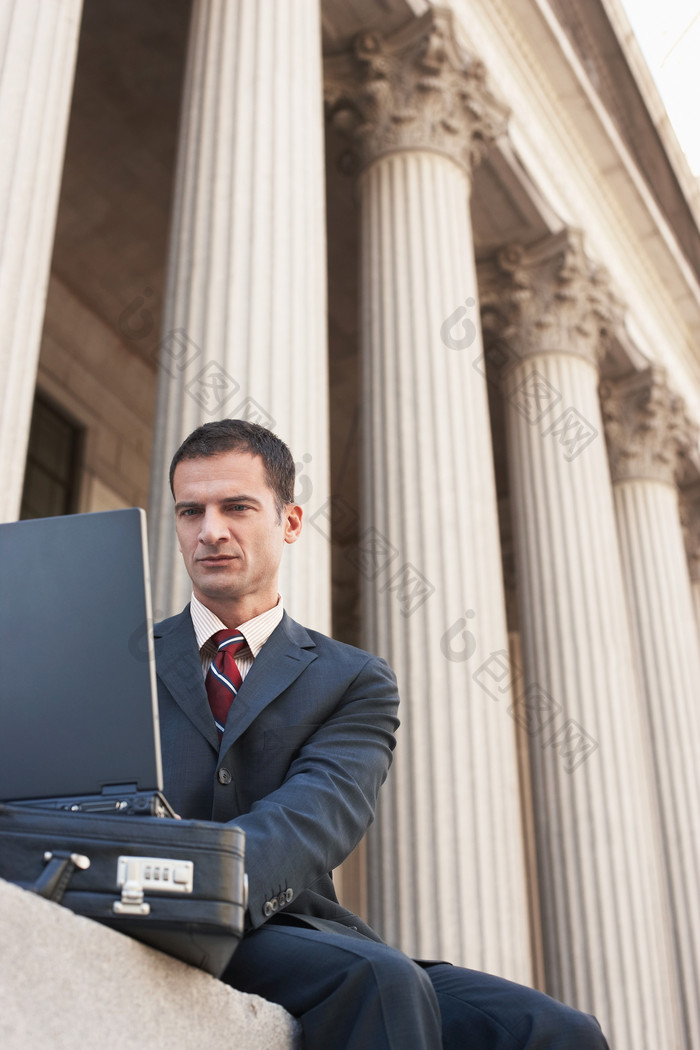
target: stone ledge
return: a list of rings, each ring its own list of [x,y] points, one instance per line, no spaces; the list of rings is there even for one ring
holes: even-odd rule
[[[0,1046],[5,1050],[75,1050],[75,1046],[98,1047],[102,1050],[198,1050],[205,1046],[235,1046],[237,1050],[299,1050],[297,1024],[283,1008],[258,997],[233,990],[212,977],[118,933],[0,880]]]

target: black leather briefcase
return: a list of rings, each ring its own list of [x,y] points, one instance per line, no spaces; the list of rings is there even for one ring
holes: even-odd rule
[[[242,936],[246,903],[243,830],[229,825],[143,816],[105,815],[29,808],[0,803],[0,877],[55,901],[84,916],[94,919],[216,976],[221,976]]]

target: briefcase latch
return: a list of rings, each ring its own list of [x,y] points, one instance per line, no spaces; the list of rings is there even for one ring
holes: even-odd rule
[[[120,915],[137,915],[144,916],[150,914],[151,905],[144,900],[145,891],[170,894],[191,894],[193,890],[193,879],[194,867],[193,862],[185,860],[134,856],[119,856],[117,867],[117,885],[121,890],[121,898],[113,903],[113,913]]]

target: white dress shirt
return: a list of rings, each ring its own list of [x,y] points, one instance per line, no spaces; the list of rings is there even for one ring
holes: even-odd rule
[[[237,627],[238,631],[244,636],[247,645],[236,654],[235,661],[243,680],[250,669],[256,656],[282,619],[283,613],[282,597],[278,596],[277,604],[264,612]],[[227,629],[224,623],[192,594],[190,606],[191,616],[199,649],[203,674],[205,679],[217,650],[211,639],[216,632]]]

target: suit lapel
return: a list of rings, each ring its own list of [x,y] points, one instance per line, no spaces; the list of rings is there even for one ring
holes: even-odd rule
[[[218,753],[219,739],[209,706],[195,634],[188,605],[182,613],[158,626],[154,631],[154,643],[158,676],[175,700],[195,726]]]
[[[315,644],[305,629],[286,614],[256,658],[242,685],[229,713],[221,749],[209,706],[201,668],[201,662],[188,605],[182,613],[159,625],[153,632],[158,675],[174,699],[199,731],[222,755],[252,723],[262,710],[295,681],[316,656],[313,650]]]
[[[229,713],[223,738],[221,751],[222,755],[252,723],[262,710],[294,682],[297,677],[317,658],[313,650],[315,644],[304,628],[285,614],[281,622],[267,641],[256,658],[241,687]]]

